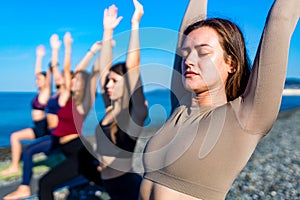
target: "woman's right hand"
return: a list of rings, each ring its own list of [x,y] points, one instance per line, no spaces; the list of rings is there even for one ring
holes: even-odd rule
[[[44,45],[39,45],[36,49],[36,55],[37,57],[41,57],[45,56],[45,49]]]
[[[64,36],[64,45],[66,46],[70,46],[72,44],[73,40],[70,32],[66,32]]]
[[[116,28],[122,19],[123,18],[122,16],[118,17],[117,18],[118,10],[118,9],[114,4],[104,10],[103,22],[104,30],[112,30]]]
[[[61,45],[61,40],[60,42],[59,38],[57,34],[52,34],[50,38],[50,45],[53,50],[57,50],[59,49]]]
[[[138,0],[133,0],[134,8],[135,6],[135,11],[132,17],[131,22],[133,24],[139,24],[140,21],[144,13],[143,5],[138,2]]]

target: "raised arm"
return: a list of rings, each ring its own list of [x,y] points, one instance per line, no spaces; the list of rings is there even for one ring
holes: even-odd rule
[[[45,47],[43,45],[39,45],[36,49],[36,56],[35,71],[35,75],[36,75],[42,72],[42,62],[43,58],[45,55]],[[49,70],[47,70],[46,75],[46,84],[45,88],[49,90],[50,92],[51,90],[51,74]]]
[[[145,98],[143,92],[142,85],[140,77],[140,50],[139,31],[139,27],[140,21],[144,13],[143,7],[137,0],[133,0],[133,2],[135,9],[134,13],[131,20],[131,32],[129,44],[126,61],[126,65],[128,73],[126,75],[125,82],[127,86],[127,90],[123,98],[123,103],[128,105],[130,98],[132,103],[131,112],[131,116],[136,120],[134,121],[140,120],[144,121],[144,120],[147,115],[147,108],[145,104]],[[126,99],[126,95],[128,95],[127,97]]]
[[[63,75],[64,77],[64,83],[61,87],[61,91],[59,99],[59,104],[61,107],[65,106],[67,102],[71,95],[71,50],[72,38],[70,33],[68,31],[64,36],[65,53],[64,58],[64,62],[63,67],[64,65],[64,71]],[[62,42],[60,41],[59,40],[57,35],[57,39],[55,36],[54,42],[55,44],[59,44]]]
[[[59,65],[58,55],[60,47],[61,47],[61,42],[57,34],[52,34],[50,38],[50,45],[52,50],[51,51],[51,57],[50,64],[49,64],[51,69],[55,80],[60,76]],[[60,86],[63,87],[65,86]]]
[[[47,70],[46,75],[46,80],[45,85],[39,92],[39,97],[38,95],[39,101],[39,102],[43,104],[47,104],[49,97],[50,99],[51,91],[51,75],[50,70]],[[39,45],[36,49],[36,56],[35,71],[35,75],[42,73],[42,62],[43,58],[45,55],[45,48],[43,45]]]
[[[83,70],[87,70],[86,69],[88,65],[91,61],[92,59],[97,53],[101,48],[102,44],[102,43],[98,41],[94,43],[88,51],[80,62],[79,62],[74,71],[75,72]]]
[[[118,10],[116,6],[115,5],[111,5],[110,7],[104,10],[103,21],[103,30],[102,49],[100,55],[99,63],[100,69],[100,84],[103,91],[105,87],[105,85],[106,77],[110,68],[112,65],[112,44],[113,32],[114,30],[118,25],[122,18],[117,16],[118,12]]]
[[[139,67],[140,63],[140,50],[139,31],[139,27],[140,21],[144,13],[143,7],[137,0],[133,0],[133,2],[135,9],[134,13],[131,20],[131,32],[126,61],[126,66],[128,70],[130,70],[136,67],[140,68]]]
[[[94,64],[93,69],[93,70],[90,75],[88,80],[87,81],[85,89],[86,91],[82,101],[84,112],[84,113],[88,113],[91,107],[94,103],[96,96],[95,97],[96,92],[97,82],[99,75],[99,67],[98,60],[97,58]],[[101,42],[97,41],[91,47],[77,66],[74,72],[79,71],[85,71],[87,66],[91,61],[92,59],[101,48],[102,44]]]
[[[190,0],[181,23],[178,35],[177,48],[177,49],[181,47],[181,45],[183,37],[183,33],[186,28],[191,24],[194,22],[198,21],[200,19],[204,19],[206,18],[207,10],[207,0]],[[189,93],[184,87],[182,82],[181,73],[181,61],[182,61],[181,57],[177,54],[175,56],[174,63],[173,67],[174,71],[172,75],[171,88],[172,93],[171,94],[171,99],[172,111],[176,108],[178,104],[178,100],[184,96],[184,95]]]
[[[294,30],[300,15],[300,0],[276,0],[273,5],[269,13],[252,69],[251,76],[241,102],[241,108],[238,115],[240,116],[242,126],[246,129],[252,130],[264,134],[268,132],[276,118],[280,107],[281,99],[285,81],[289,49],[291,36]]]
[[[66,34],[65,32],[64,39],[65,54],[64,57],[64,76],[65,80],[66,88],[68,91],[71,91],[71,52],[72,48],[71,47],[73,40],[70,33],[68,31]]]
[[[42,72],[42,62],[43,58],[45,55],[45,47],[43,45],[39,45],[36,49],[36,56],[35,71],[35,75],[36,75]]]

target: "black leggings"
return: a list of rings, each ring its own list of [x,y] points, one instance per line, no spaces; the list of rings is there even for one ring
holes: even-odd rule
[[[104,180],[103,181],[103,182],[105,189],[111,198],[110,200],[137,200],[139,195],[140,183],[141,185],[142,178],[141,176],[135,173],[127,173],[123,175],[112,179]]]
[[[92,181],[98,185],[102,186],[101,173],[97,171],[98,161],[93,156],[86,148],[83,144],[80,138],[77,138],[67,143],[60,146],[60,148],[66,157],[66,159],[62,163],[52,169],[45,175],[40,179],[39,184],[39,196],[40,200],[50,200],[54,199],[53,194],[54,189],[59,185],[80,175],[82,175],[89,180]]]

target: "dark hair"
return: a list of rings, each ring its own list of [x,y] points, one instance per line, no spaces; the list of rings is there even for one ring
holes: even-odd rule
[[[124,76],[127,72],[126,62],[121,62],[114,64],[110,69],[110,71],[112,71],[116,73],[121,76]],[[129,110],[131,110],[132,106],[132,100],[130,97],[129,104]],[[108,82],[108,76],[106,79],[105,85],[105,87]],[[128,87],[128,84],[125,82],[124,81],[125,87]],[[107,88],[106,87],[104,88],[106,95],[107,93]]]
[[[45,78],[47,74],[45,71],[40,71],[42,72],[37,73],[44,76]]]
[[[112,71],[116,73],[121,76],[124,76],[126,74],[127,70],[126,63],[124,62],[120,62],[115,64],[110,68],[110,71]],[[109,80],[107,75],[106,80],[104,86],[104,90],[107,95],[107,90],[106,86]]]
[[[246,50],[244,38],[242,33],[238,26],[229,20],[217,18],[209,18],[211,19],[202,20],[195,23],[187,27],[187,28],[184,32],[185,37],[194,30],[203,27],[209,27],[215,30],[218,34],[220,36],[219,39],[220,44],[224,51],[224,56],[225,62],[231,60],[232,66],[237,70],[233,73],[229,73],[226,83],[225,88],[227,99],[227,101],[231,101],[244,93],[249,79],[250,73],[250,61]]]
[[[82,75],[81,76],[82,85],[80,93],[77,95],[75,101],[76,101],[76,105],[77,105],[83,102],[84,97],[85,98],[87,91],[87,87],[89,87],[89,78],[90,74],[86,71],[85,70],[82,70],[78,71],[74,72],[76,73],[72,73],[72,77],[74,77],[78,74]]]
[[[117,63],[112,66],[110,70],[111,71],[112,71],[122,76],[126,74],[127,70],[126,63],[124,62],[119,62],[121,63]]]

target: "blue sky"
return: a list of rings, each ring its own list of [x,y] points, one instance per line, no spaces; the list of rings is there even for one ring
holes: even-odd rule
[[[62,40],[65,31],[70,31],[74,39],[72,57],[72,65],[75,66],[94,42],[102,38],[102,18],[104,8],[114,3],[119,9],[119,15],[123,16],[123,19],[115,31],[117,45],[114,51],[114,56],[116,61],[124,59],[124,54],[127,48],[131,16],[133,12],[132,0],[87,0],[83,1],[65,0],[29,0],[25,1],[19,0],[9,0],[0,2],[0,19],[0,91],[36,91],[34,77],[35,52],[36,46],[43,43],[46,47],[46,55],[43,61],[43,66],[45,70],[50,58],[49,38],[52,33],[57,33]],[[139,0],[144,6],[145,13],[141,21],[142,73],[143,78],[148,84],[152,81],[160,80],[158,84],[168,86],[174,55],[172,53],[176,44],[176,34],[185,10],[188,0]],[[208,17],[218,16],[233,20],[240,26],[245,35],[248,50],[251,60],[253,60],[267,14],[273,0],[253,0],[246,3],[239,0],[210,0],[208,7]],[[289,58],[288,77],[300,77],[300,24],[298,24],[292,38]],[[63,57],[63,48],[60,55],[61,64]]]

